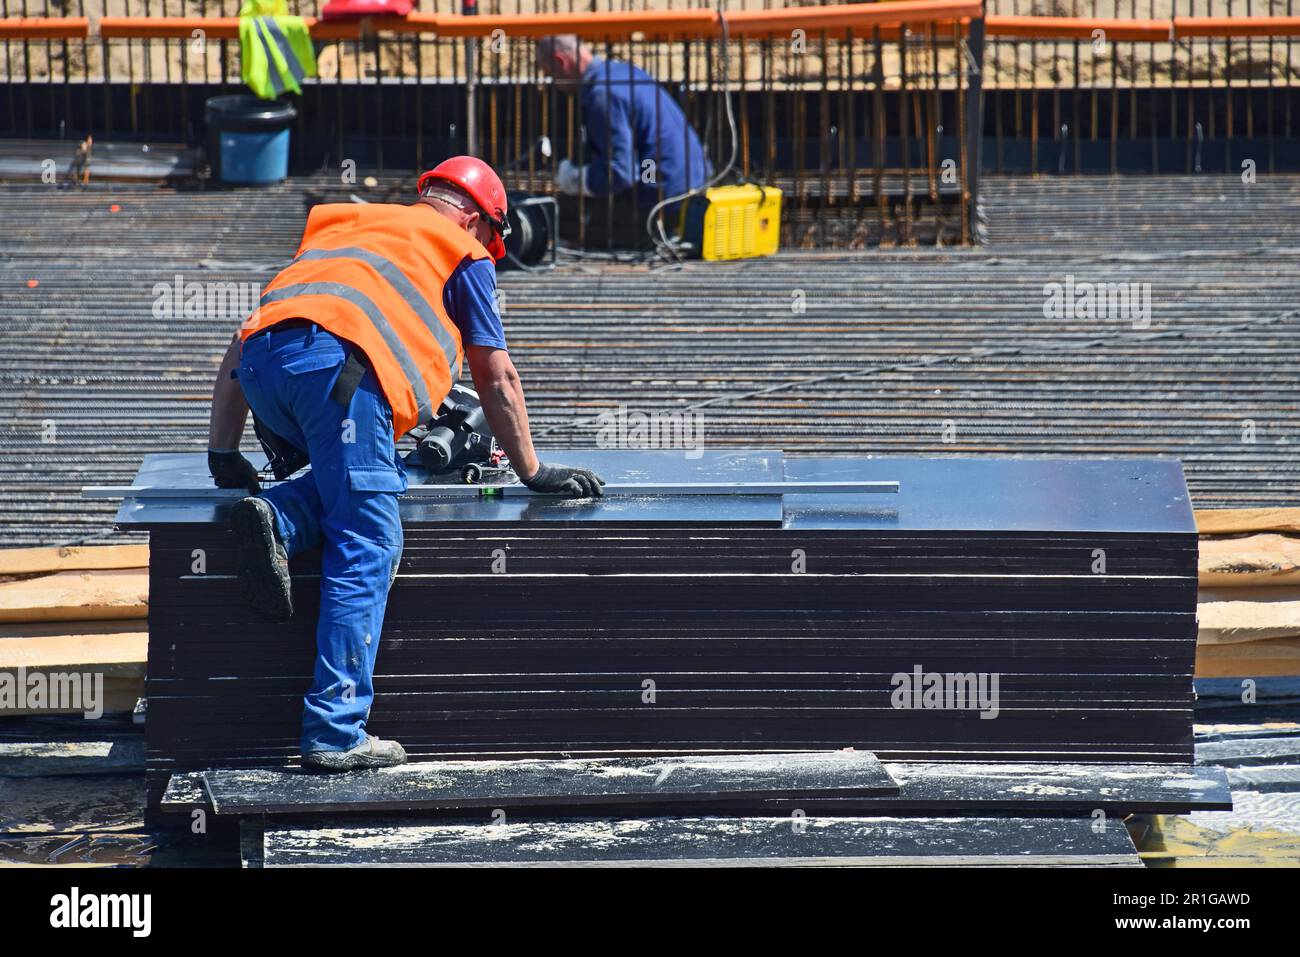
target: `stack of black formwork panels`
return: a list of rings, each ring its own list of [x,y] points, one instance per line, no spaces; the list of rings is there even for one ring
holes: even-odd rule
[[[556,453],[551,459],[594,467],[610,482],[899,481],[899,493],[628,497],[582,502],[506,498],[453,501],[410,496],[402,502],[406,548],[389,600],[377,667],[370,732],[400,740],[414,759],[621,756],[858,748],[888,761],[1191,764],[1197,538],[1181,467],[1174,461],[1052,461],[887,458],[786,458],[773,451],[590,450]],[[157,802],[171,772],[291,766],[296,762],[301,700],[312,674],[320,554],[294,558],[295,618],[285,625],[263,622],[244,604],[236,582],[232,541],[224,521],[230,497],[187,497],[209,483],[201,456],[161,455],[147,459],[135,484],[177,490],[175,498],[137,497],[125,501],[118,522],[146,527],[151,533],[147,754],[150,801]]]

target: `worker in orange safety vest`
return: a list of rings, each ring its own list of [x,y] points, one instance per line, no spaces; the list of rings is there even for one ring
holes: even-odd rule
[[[600,496],[603,481],[590,470],[540,463],[533,447],[522,387],[506,346],[497,304],[494,263],[505,255],[507,198],[502,181],[486,163],[468,156],[448,159],[419,178],[415,204],[325,204],[312,208],[296,258],[272,280],[227,351],[214,388],[208,465],[218,487],[247,487],[252,494],[231,506],[230,521],[238,544],[240,582],[247,597],[264,616],[283,622],[293,615],[288,558],[322,544],[321,597],[313,684],[305,697],[301,745],[304,765],[329,770],[391,766],[407,760],[402,745],[369,735],[365,727],[374,695],[372,677],[388,594],[403,549],[398,499],[408,485],[394,442],[414,427],[431,421],[467,359],[488,423],[522,481],[532,490],[574,497]],[[255,467],[237,451],[250,407],[259,422],[309,459],[311,470],[261,492]]]

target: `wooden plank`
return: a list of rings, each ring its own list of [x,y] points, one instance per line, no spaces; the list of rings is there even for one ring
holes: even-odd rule
[[[1286,638],[1300,638],[1300,587],[1292,586],[1272,587],[1220,588],[1200,589],[1197,610],[1198,623],[1198,644],[1218,644]]]
[[[1278,737],[1300,737],[1300,722],[1285,719],[1276,721],[1226,722],[1198,722],[1195,726],[1195,736],[1198,744],[1207,742],[1251,738]]]
[[[98,694],[97,709],[103,713],[130,712],[144,693],[148,637],[135,620],[127,622],[93,622],[88,634],[80,634],[80,626],[62,621],[12,626],[0,632],[0,682],[5,690],[0,699],[0,716],[41,715],[86,713],[86,702],[60,701],[57,708],[48,700],[17,707],[18,703],[25,700],[36,682],[43,680],[43,688],[54,688],[71,676],[80,676],[82,694],[93,687]]]
[[[0,622],[67,621],[93,619],[141,619],[146,617],[148,609],[148,574],[141,569],[105,569],[94,571],[70,571],[0,583]]]
[[[39,707],[0,707],[0,717],[7,718],[50,715],[86,715],[91,712],[106,715],[130,713],[143,693],[144,681],[142,677],[104,677],[101,689],[97,692],[96,707],[87,707],[85,701],[79,706],[75,701],[52,706],[47,704]],[[28,681],[36,681],[34,672],[30,670],[23,673]]]
[[[144,678],[147,657],[148,633],[134,626],[121,627],[115,632],[79,634],[66,623],[56,623],[61,634],[0,638],[0,671],[12,671],[18,668],[52,670],[61,668],[82,671],[90,669],[119,677]]]
[[[67,546],[0,549],[0,576],[48,573],[76,570],[115,569],[147,569],[149,562],[149,545],[86,546]]]
[[[873,754],[863,751],[609,759],[429,762],[347,775],[319,774],[286,770],[208,770],[202,776],[216,815],[287,814],[370,811],[404,811],[446,809],[589,806],[652,802],[657,805],[683,801],[698,802],[742,796],[752,799],[784,795],[851,794],[859,796],[897,793],[897,787]]]
[[[1199,678],[1300,676],[1300,638],[1274,638],[1257,641],[1198,645],[1195,676]]]
[[[58,637],[72,635],[82,637],[101,636],[110,639],[120,636],[128,636],[145,633],[146,623],[138,619],[110,619],[106,620],[79,620],[74,623],[56,621],[11,623],[0,624],[0,654],[8,638],[35,638]]]
[[[1198,531],[1203,534],[1274,532],[1300,533],[1300,507],[1283,507],[1279,508],[1251,508],[1195,510],[1194,514]]]
[[[510,823],[461,822],[447,823],[370,821],[317,827],[270,824],[264,833],[264,866],[493,866],[592,867],[953,866],[1140,866],[1128,830],[1117,820],[1097,831],[1091,818],[814,818],[653,817],[628,819],[565,819]]]
[[[1198,579],[1201,587],[1227,587],[1281,585],[1300,585],[1300,538],[1275,534],[1257,534],[1244,537],[1218,538],[1203,538],[1200,543],[1198,563]]]

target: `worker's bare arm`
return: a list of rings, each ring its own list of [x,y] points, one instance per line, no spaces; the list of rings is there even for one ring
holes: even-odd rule
[[[558,465],[545,465],[540,462],[533,447],[522,387],[516,370],[507,352],[499,348],[470,345],[468,351],[472,375],[484,412],[497,440],[504,449],[516,473],[532,490],[580,498],[600,496],[603,480],[589,469]]]
[[[533,447],[521,381],[507,350],[492,347],[470,345],[467,350],[473,381],[485,414],[497,440],[505,451],[515,472],[522,477],[529,477],[536,473],[540,463]]]
[[[239,361],[241,345],[238,332],[232,339],[223,359],[214,384],[210,420],[209,449],[238,449],[245,427],[249,409],[241,388],[237,381],[230,376]]]

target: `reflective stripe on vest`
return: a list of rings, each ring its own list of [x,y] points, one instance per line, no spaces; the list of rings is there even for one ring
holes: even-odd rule
[[[265,49],[267,34],[275,44],[296,85],[300,84],[305,75],[304,70],[278,23],[272,17],[264,16],[256,19],[261,28],[261,34]],[[267,48],[268,58],[275,62]]]
[[[270,44],[264,32],[261,28],[261,24],[267,18],[257,18],[254,24],[254,32],[262,49],[263,55],[267,64],[266,77],[271,86],[272,97],[278,97],[285,91],[286,87],[281,77],[281,70],[270,48]]]
[[[417,414],[420,422],[431,420],[434,411],[432,401],[418,366],[406,347],[381,310],[372,300],[351,286],[333,282],[311,282],[289,285],[270,290],[261,297],[260,305],[286,300],[302,295],[321,295],[339,298],[357,307],[365,314],[384,340],[411,386],[417,403]],[[455,354],[453,346],[453,363]]]
[[[399,267],[380,255],[359,247],[345,247],[337,249],[309,249],[295,258],[294,263],[305,260],[355,259],[367,264],[384,278],[420,318],[436,339],[447,359],[449,372],[453,383],[459,378],[459,369],[457,361],[457,347],[431,305]]]

